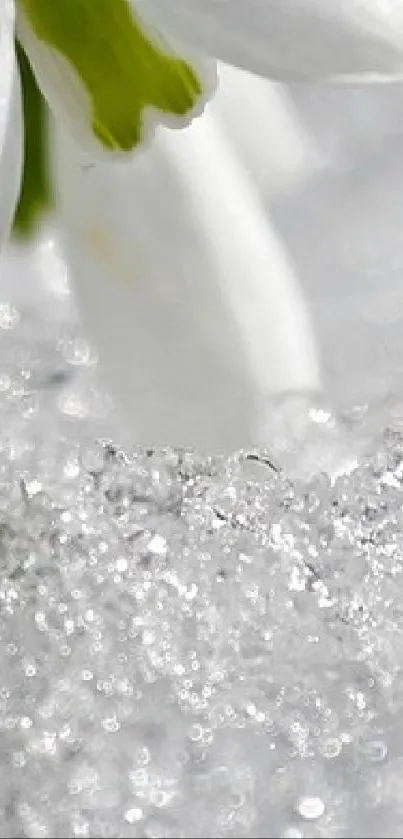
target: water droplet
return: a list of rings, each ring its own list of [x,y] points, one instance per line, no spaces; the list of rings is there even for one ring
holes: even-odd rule
[[[166,554],[167,548],[167,544],[165,539],[160,535],[156,533],[152,537],[149,542],[147,547],[149,552],[156,555],[163,556]]]
[[[40,481],[36,479],[27,480],[21,482],[22,489],[28,498],[33,498],[42,491],[42,485]]]
[[[105,465],[105,449],[101,442],[96,441],[93,445],[88,447],[82,452],[81,461],[83,467],[90,475],[98,475],[102,473]]]
[[[78,460],[75,458],[71,458],[66,461],[63,471],[65,478],[72,479],[77,478],[80,472],[80,466]]]
[[[388,751],[387,744],[381,739],[371,739],[360,742],[359,749],[360,753],[369,761],[375,763],[382,762],[386,758]]]
[[[19,324],[20,320],[20,314],[14,306],[10,303],[0,303],[0,329],[10,330],[14,328]]]
[[[67,340],[61,342],[60,347],[63,356],[66,361],[73,366],[89,366],[94,360],[91,349],[87,341],[80,338],[73,339]]]
[[[325,806],[323,800],[319,797],[302,796],[304,797],[299,798],[297,804],[297,810],[301,817],[308,820],[314,820],[319,818],[325,813]]]
[[[105,718],[102,722],[102,727],[109,733],[116,733],[120,728],[120,724],[116,717],[112,717],[110,718]]]
[[[335,738],[330,738],[324,741],[321,747],[321,751],[325,758],[330,759],[337,757],[340,753],[342,749],[342,745],[339,739]]]
[[[124,817],[127,822],[131,824],[141,821],[144,815],[142,809],[137,807],[134,807],[129,809],[125,812]]]

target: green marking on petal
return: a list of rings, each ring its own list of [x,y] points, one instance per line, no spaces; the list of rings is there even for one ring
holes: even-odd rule
[[[21,80],[24,123],[24,160],[21,189],[19,199],[14,218],[13,233],[25,237],[35,232],[38,222],[44,211],[50,208],[52,204],[52,199],[50,187],[50,176],[48,171],[47,122],[46,104],[38,87],[27,59],[22,49],[17,43],[16,48]]]
[[[38,38],[59,52],[73,65],[89,94],[92,102],[92,129],[103,145],[112,150],[130,150],[143,140],[143,111],[149,105],[168,115],[186,116],[193,110],[202,93],[202,86],[194,70],[186,61],[167,54],[147,36],[131,6],[130,0],[20,0],[28,20]]]

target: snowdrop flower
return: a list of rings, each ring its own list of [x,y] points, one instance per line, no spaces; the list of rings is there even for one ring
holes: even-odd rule
[[[99,350],[103,369],[125,414],[132,439],[138,442],[195,445],[212,450],[264,442],[265,408],[269,394],[286,389],[310,389],[319,387],[318,361],[309,318],[292,264],[272,227],[247,165],[218,106],[211,105],[197,121],[215,86],[214,57],[273,79],[386,81],[400,76],[403,68],[403,3],[389,0],[333,0],[332,5],[315,0],[133,0],[3,0],[0,9],[0,173],[3,189],[0,204],[0,240],[5,238],[17,195],[22,158],[20,88],[14,49],[14,34],[22,45],[56,120],[53,173],[66,253],[86,322]],[[248,113],[244,92],[255,83],[238,80],[233,89],[237,113],[244,130]],[[293,126],[295,145],[303,155],[303,130]],[[279,95],[277,101],[286,123],[290,113]],[[128,163],[119,158],[136,151]]]
[[[316,346],[310,318],[294,266],[274,228],[247,160],[254,150],[229,129],[229,100],[239,92],[237,77],[227,89],[222,87],[202,117],[178,133],[160,126],[149,149],[126,164],[103,165],[87,156],[64,131],[57,131],[54,146],[54,171],[64,248],[79,306],[98,353],[106,382],[120,407],[132,440],[147,445],[158,442],[178,446],[194,446],[209,453],[266,443],[266,412],[272,396],[285,392],[318,390],[320,379]],[[283,175],[284,189],[291,189],[310,165],[311,149],[301,136],[277,90],[276,113],[283,107],[282,162],[294,151],[300,167]],[[255,119],[264,115],[264,98],[259,91]],[[279,169],[281,137],[273,152]],[[274,102],[268,99],[266,121],[274,111]],[[249,78],[245,87],[253,92],[255,79]],[[254,115],[253,101],[248,101],[248,111]],[[274,173],[265,175],[274,182]]]

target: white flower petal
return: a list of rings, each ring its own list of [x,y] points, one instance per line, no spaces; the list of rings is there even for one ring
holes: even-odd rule
[[[8,235],[12,221],[20,184],[22,161],[22,129],[20,84],[14,49],[14,9],[12,0],[3,0],[3,4],[0,8],[0,247]]]
[[[57,118],[61,120],[80,144],[95,154],[104,153],[122,154],[146,143],[152,136],[155,125],[160,123],[174,127],[186,126],[194,116],[200,114],[215,85],[215,63],[180,52],[137,14],[128,0],[104,0],[99,4],[91,0],[18,0],[17,33],[31,62],[39,84]]]
[[[177,37],[199,49],[230,63],[279,80],[314,80],[366,78],[370,81],[385,77],[403,76],[403,0],[132,0],[137,8],[146,9],[160,26],[164,26]]]
[[[264,211],[254,186],[208,108],[203,118],[181,132],[173,133],[160,128],[149,151],[126,165],[91,165],[60,133],[56,147],[56,170],[59,204],[66,236],[66,250],[78,299],[90,335],[97,346],[106,380],[125,416],[133,443],[191,446],[210,451],[223,451],[259,443],[267,399],[274,393],[318,388],[319,380],[318,365],[310,321],[295,273]]]
[[[308,179],[321,166],[321,157],[316,144],[298,112],[287,87],[228,65],[219,64],[219,94],[211,103],[210,107],[234,145],[259,188],[269,192],[271,198],[292,191]],[[240,106],[243,112],[240,118]]]

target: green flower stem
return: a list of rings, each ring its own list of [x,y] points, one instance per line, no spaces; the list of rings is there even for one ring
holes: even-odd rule
[[[41,215],[52,206],[52,199],[48,164],[47,106],[38,87],[26,56],[20,45],[16,43],[16,49],[20,72],[22,91],[24,130],[24,142],[25,150],[21,189],[14,219],[13,231],[15,235],[25,237],[32,235],[36,231]]]

